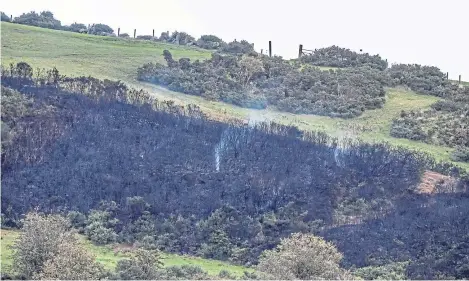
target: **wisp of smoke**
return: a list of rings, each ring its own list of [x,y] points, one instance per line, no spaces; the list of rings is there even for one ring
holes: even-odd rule
[[[221,163],[226,151],[228,145],[238,146],[243,143],[247,143],[250,138],[249,131],[255,128],[256,125],[260,123],[269,121],[269,119],[254,110],[251,110],[247,122],[249,129],[248,131],[242,130],[237,130],[229,127],[223,131],[221,135],[220,140],[214,148],[215,168],[217,172],[220,171]]]

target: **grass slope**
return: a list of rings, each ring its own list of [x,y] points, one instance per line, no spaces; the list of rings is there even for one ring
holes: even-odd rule
[[[196,257],[184,256],[173,254],[163,253],[163,260],[164,266],[187,265],[195,265],[199,266],[213,276],[217,276],[221,270],[226,270],[236,276],[242,276],[245,270],[251,272],[254,270],[240,266],[232,265],[225,262],[200,258]],[[121,252],[114,254],[114,250],[108,246],[96,246],[91,243],[82,236],[80,236],[90,251],[96,256],[96,260],[105,266],[106,269],[113,270],[117,264],[118,261],[129,256]],[[19,236],[19,231],[8,230],[2,229],[0,234],[1,238],[1,263],[0,272],[7,272],[12,263],[12,256],[11,258],[12,251],[10,247],[15,244],[15,239]]]
[[[186,104],[193,103],[198,105],[208,114],[215,119],[238,118],[246,119],[251,117],[264,118],[285,124],[295,125],[303,129],[322,130],[337,136],[348,135],[368,141],[379,142],[384,141],[430,153],[439,160],[451,161],[449,157],[453,149],[405,139],[398,139],[390,136],[389,130],[392,119],[399,115],[401,110],[417,109],[425,109],[439,99],[431,96],[418,95],[410,91],[402,89],[387,89],[387,101],[384,107],[380,109],[367,111],[360,117],[346,120],[342,119],[311,115],[298,115],[270,110],[252,110],[220,102],[211,102],[199,97],[172,92],[156,86],[136,81],[136,69],[144,63],[151,61],[159,61],[163,63],[162,50],[169,49],[175,58],[188,57],[195,59],[202,59],[210,57],[210,52],[196,48],[136,40],[97,36],[45,29],[2,22],[1,26],[2,44],[2,65],[12,62],[25,61],[35,67],[57,67],[61,73],[68,75],[90,75],[98,78],[119,79],[136,88],[143,88],[158,98],[174,100],[178,104]],[[469,169],[469,163],[456,163],[464,168]],[[324,70],[330,69],[325,66]]]

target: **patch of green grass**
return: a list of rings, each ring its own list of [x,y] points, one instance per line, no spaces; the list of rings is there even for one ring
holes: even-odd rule
[[[168,49],[175,59],[183,57],[189,57],[193,59],[202,59],[209,58],[211,53],[203,49],[149,41],[83,34],[39,28],[30,26],[1,22],[2,65],[22,60],[27,62],[34,67],[48,68],[57,67],[61,73],[68,75],[90,75],[97,78],[118,79],[125,81],[133,80],[136,75],[137,68],[148,62],[164,62],[162,55],[163,50]]]
[[[401,110],[420,109],[427,108],[438,99],[431,96],[419,95],[405,89],[387,89],[387,101],[383,108],[374,110],[365,111],[362,116],[351,119],[343,119],[312,115],[299,115],[277,111],[273,109],[257,110],[242,108],[233,105],[220,102],[208,101],[200,97],[176,93],[148,83],[143,83],[136,80],[136,69],[147,62],[153,61],[164,62],[162,55],[164,49],[170,50],[176,60],[181,57],[188,57],[192,59],[200,59],[209,58],[211,53],[197,48],[129,39],[97,36],[45,29],[2,22],[2,65],[11,62],[26,61],[34,67],[48,68],[56,66],[61,73],[68,75],[89,75],[99,78],[118,79],[135,88],[142,88],[161,100],[172,100],[179,105],[196,104],[207,114],[212,118],[222,120],[233,118],[246,119],[252,116],[261,117],[287,125],[294,125],[306,130],[321,130],[336,136],[349,135],[371,142],[387,142],[413,149],[422,150],[431,154],[439,160],[451,161],[449,156],[454,149],[405,139],[399,139],[391,137],[389,131],[392,119],[398,116]],[[456,164],[469,170],[469,164],[457,162]],[[336,69],[331,67],[318,67],[323,70]]]
[[[0,272],[5,272],[5,269],[8,269],[12,264],[12,249],[10,248],[14,243],[19,234],[17,231],[13,231],[9,230],[1,229],[0,235],[1,241],[0,239],[1,249],[1,257]]]
[[[222,270],[226,270],[236,276],[242,276],[245,270],[251,272],[254,270],[245,267],[234,265],[224,262],[215,260],[205,259],[197,257],[176,255],[176,254],[163,253],[162,256],[164,266],[194,265],[199,266],[210,275],[215,276]],[[130,252],[124,253],[121,251],[114,251],[115,247],[121,249],[124,247],[102,246],[98,246],[93,244],[83,236],[80,236],[80,239],[89,250],[96,256],[96,260],[102,264],[107,270],[114,270],[119,260],[123,259],[130,256]],[[10,247],[14,245],[15,241],[19,235],[19,231],[1,229],[1,268],[0,272],[8,272],[12,262],[12,251]]]

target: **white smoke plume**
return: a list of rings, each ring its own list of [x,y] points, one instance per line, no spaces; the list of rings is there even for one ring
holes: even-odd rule
[[[264,122],[268,122],[272,119],[268,117],[255,110],[251,110],[245,123],[248,125],[249,131],[240,131],[235,130],[229,127],[223,131],[220,137],[220,141],[216,145],[214,149],[214,165],[217,172],[220,171],[223,157],[226,155],[226,151],[229,146],[238,146],[249,141],[249,132],[251,130],[260,123]]]

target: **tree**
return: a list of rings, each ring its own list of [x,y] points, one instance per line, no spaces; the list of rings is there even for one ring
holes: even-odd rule
[[[129,259],[120,260],[117,265],[116,270],[117,275],[119,279],[126,280],[148,280],[155,279],[159,276],[158,269],[162,267],[161,257],[158,251],[152,250],[146,250],[141,248],[136,250],[135,255]]]
[[[342,258],[342,254],[337,250],[333,244],[328,242],[321,238],[310,234],[295,233],[288,238],[282,239],[280,243],[275,249],[264,251],[260,257],[258,266],[259,270],[271,274],[277,278],[282,279],[298,279],[302,280],[323,278],[328,279],[343,279],[347,275],[345,270],[342,269],[339,264]]]
[[[76,32],[80,32],[87,31],[87,27],[86,25],[81,23],[76,23],[76,22],[68,26],[64,26],[64,29],[68,31]]]
[[[15,18],[14,21],[16,23],[28,25],[37,26],[45,28],[56,29],[60,29],[61,27],[61,23],[59,20],[55,19],[53,13],[49,11],[44,11],[39,14],[33,11],[32,11],[28,13],[24,13],[18,17]]]
[[[91,34],[100,35],[113,34],[114,32],[114,30],[109,26],[105,24],[97,23],[99,24],[93,24],[89,32]]]
[[[203,35],[196,41],[196,45],[201,48],[208,49],[217,49],[221,47],[221,46],[225,44],[222,39],[214,35]]]
[[[7,14],[2,11],[1,14],[1,21],[3,21],[10,22],[11,20],[11,19]]]
[[[22,276],[28,279],[41,272],[45,263],[50,259],[59,254],[59,246],[63,243],[76,243],[77,241],[70,229],[67,219],[58,215],[41,215],[36,212],[26,214],[23,225],[23,230],[13,248],[13,268]]]
[[[104,245],[116,241],[117,235],[113,228],[118,222],[118,220],[114,218],[111,218],[111,213],[108,211],[96,210],[92,210],[88,216],[87,225],[85,228],[85,233],[90,240],[94,243]]]
[[[100,279],[104,274],[104,267],[96,261],[96,257],[90,253],[88,251],[84,246],[75,241],[75,243],[70,243],[69,241],[65,241],[58,245],[58,250],[55,256],[45,262],[42,271],[34,276],[34,279],[61,280],[83,280]]]

